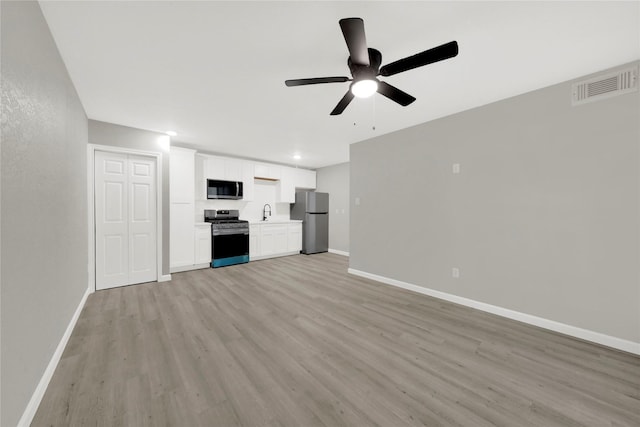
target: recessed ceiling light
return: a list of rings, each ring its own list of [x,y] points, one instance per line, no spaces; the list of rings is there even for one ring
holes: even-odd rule
[[[177,132],[170,130],[165,132],[166,134],[173,137],[177,136]]]
[[[296,154],[292,157],[296,160],[300,160],[301,159],[301,155],[297,154]]]

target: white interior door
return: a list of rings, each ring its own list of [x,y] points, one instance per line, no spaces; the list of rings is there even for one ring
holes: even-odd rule
[[[97,290],[157,280],[156,233],[156,197],[155,158],[97,151],[95,155],[95,200],[96,286]]]
[[[153,281],[157,280],[156,233],[156,213],[155,158],[129,155],[129,284]]]

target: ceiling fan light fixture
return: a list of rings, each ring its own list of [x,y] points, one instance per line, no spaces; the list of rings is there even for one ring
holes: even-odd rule
[[[376,92],[378,88],[378,84],[376,80],[370,79],[365,79],[354,82],[351,87],[351,91],[353,95],[359,98],[366,98],[372,96]]]

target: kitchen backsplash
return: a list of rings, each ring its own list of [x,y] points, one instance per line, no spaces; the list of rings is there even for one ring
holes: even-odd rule
[[[226,209],[236,209],[240,211],[240,219],[247,220],[252,222],[262,220],[263,208],[265,204],[270,204],[272,215],[269,219],[278,220],[286,220],[290,219],[290,203],[276,203],[276,190],[277,182],[262,180],[255,180],[254,195],[253,201],[233,200],[196,200],[195,206],[196,210],[195,221],[201,223],[204,219],[204,209],[211,209],[221,210]]]

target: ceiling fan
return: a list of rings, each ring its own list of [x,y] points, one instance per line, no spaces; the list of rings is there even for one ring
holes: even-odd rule
[[[368,97],[377,92],[403,106],[411,104],[416,98],[385,82],[377,79],[378,75],[387,77],[432,63],[455,57],[458,53],[458,42],[453,41],[399,60],[380,67],[382,58],[380,51],[367,47],[364,28],[364,21],[360,18],[346,18],[339,21],[350,55],[347,61],[352,77],[327,77],[285,80],[285,84],[290,87],[314,84],[352,82],[349,89],[330,114],[335,115],[341,114],[354,97]]]

